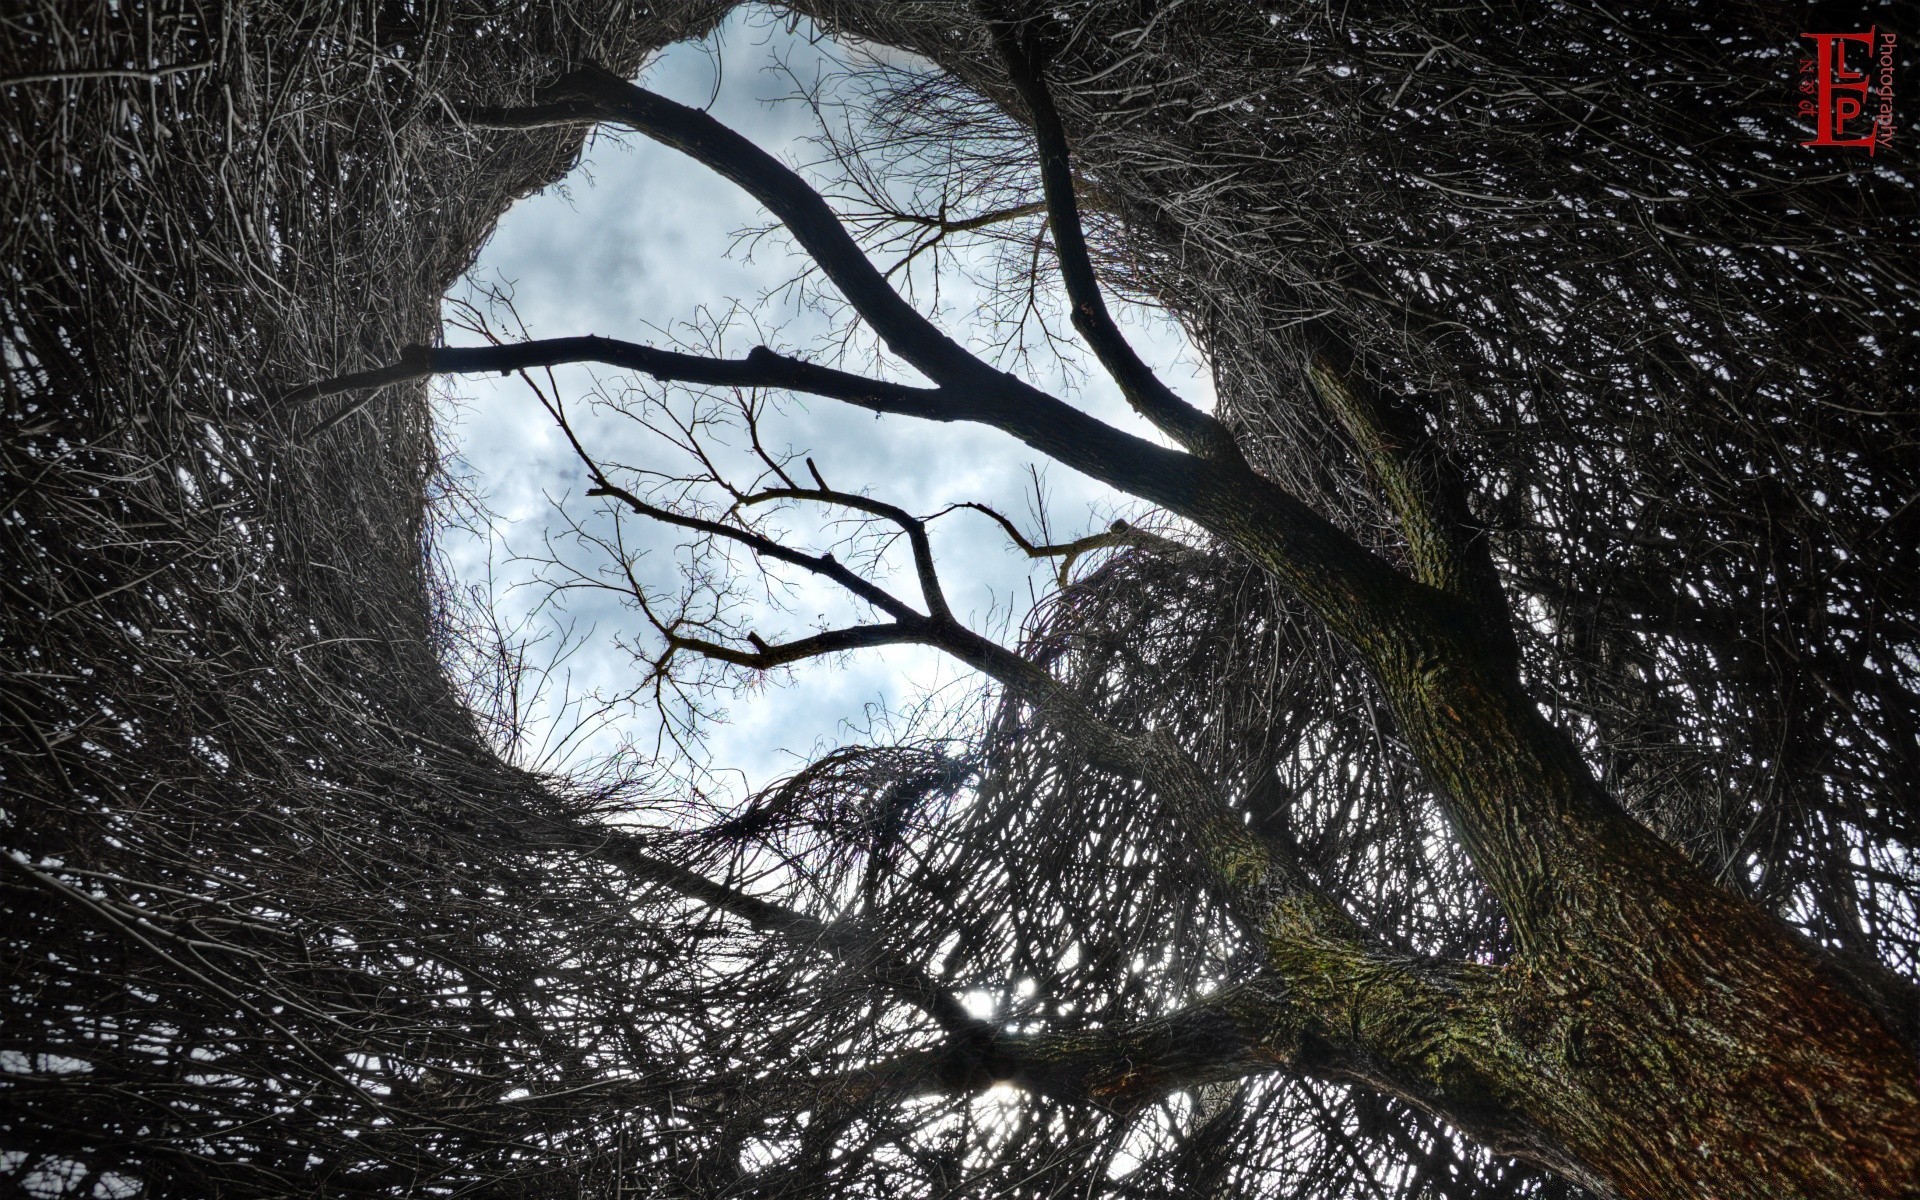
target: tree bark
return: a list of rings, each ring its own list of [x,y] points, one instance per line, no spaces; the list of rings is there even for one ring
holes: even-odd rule
[[[1355,606],[1373,619],[1342,631],[1364,654],[1404,737],[1443,796],[1475,863],[1506,906],[1520,950],[1495,991],[1499,1036],[1482,1046],[1495,1057],[1495,1092],[1622,1197],[1862,1197],[1920,1195],[1920,1079],[1903,1044],[1800,935],[1778,918],[1715,884],[1618,808],[1600,788],[1567,735],[1543,719],[1484,627],[1435,594],[1401,612],[1385,595]],[[1223,497],[1219,511],[1197,519],[1229,536],[1261,562],[1283,557],[1265,521]]]

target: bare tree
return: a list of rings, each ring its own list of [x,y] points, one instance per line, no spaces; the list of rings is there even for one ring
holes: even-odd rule
[[[1751,81],[1751,32],[1689,16],[1625,36],[1606,12],[1555,9],[1564,37],[1502,65],[1469,17],[1399,13],[1353,27],[1309,12],[1065,5],[1032,14],[842,4],[817,15],[940,65],[898,76],[892,136],[952,148],[982,206],[961,217],[872,203],[871,240],[995,233],[1047,252],[1078,334],[1167,446],[1107,427],[964,350],[915,310],[806,181],[712,119],[624,81],[635,47],[570,42],[588,19],[542,34],[522,76],[448,99],[421,139],[528,150],[521,181],[592,124],[632,127],[719,171],[761,200],[916,385],[759,350],[738,358],[582,337],[456,349],[433,345],[431,301],[466,251],[420,241],[423,310],[347,348],[298,337],[293,362],[383,363],[222,415],[168,541],[235,555],[190,593],[110,559],[154,518],[93,503],[175,478],[136,425],[119,474],[110,419],[73,464],[56,425],[21,437],[27,604],[62,632],[8,669],[31,695],[11,765],[63,800],[22,828],[10,952],[22,971],[16,1079],[38,1187],[298,1189],[303,1169],[337,1192],[963,1193],[1876,1196],[1916,1187],[1911,819],[1899,770],[1913,759],[1912,578],[1861,559],[1897,549],[1911,506],[1910,356],[1884,315],[1912,308],[1897,262],[1853,266],[1794,217],[1912,233],[1875,211],[1900,182],[1772,177],[1756,160],[1620,149],[1622,129],[1683,139],[1678,112],[1578,58],[1620,40],[1723,91]],[[368,535],[418,499],[417,463],[367,492],[368,475],[430,375],[600,361],[676,386],[629,408],[687,455],[684,474],[645,476],[604,461],[557,392],[543,395],[604,503],[686,539],[687,588],[662,596],[635,579],[616,523],[596,583],[622,591],[654,633],[647,682],[681,696],[814,657],[912,642],[951,654],[999,688],[991,720],[836,751],[729,811],[507,771],[464,721],[434,661],[487,648],[418,569],[419,538]],[[921,515],[844,485],[760,437],[766,391],[804,392],[891,416],[988,424],[1171,515],[1050,546],[992,510]],[[996,520],[1019,552],[1061,560],[1062,585],[1011,648],[964,626],[945,598],[930,522]],[[1216,363],[1224,407],[1203,413],[1154,378],[1107,315],[1103,284],[1179,311]],[[769,639],[727,602],[738,585],[786,577],[838,587],[858,621]],[[113,373],[64,361],[54,308],[15,305],[39,340],[10,398]],[[855,521],[831,546],[799,542],[783,518],[820,509]],[[455,40],[376,30],[434,63]],[[208,643],[193,653],[145,648],[148,628]],[[1805,404],[1825,421],[1788,429],[1779,408]],[[877,572],[891,553],[908,563],[908,592]],[[473,43],[493,46],[512,14],[477,23]],[[89,658],[115,665],[113,688],[84,682]],[[1847,284],[1830,302],[1800,295],[1807,280]],[[1686,578],[1664,592],[1643,551]],[[157,1116],[111,1113],[124,1094]]]
[[[1049,672],[958,625],[945,599],[922,521],[889,504],[793,476],[769,458],[770,486],[710,479],[734,497],[719,519],[673,510],[619,486],[564,423],[600,494],[641,515],[827,578],[886,618],[773,645],[748,630],[741,645],[690,612],[660,613],[633,587],[667,649],[656,671],[686,652],[756,671],[847,650],[913,642],[938,648],[996,680],[1072,760],[1138,781],[1224,912],[1254,944],[1255,973],[1158,1019],[1064,1040],[955,1026],[943,1047],[873,1066],[831,1086],[913,1092],[1010,1080],[1059,1096],[1118,1104],[1282,1068],[1368,1085],[1437,1115],[1498,1151],[1531,1160],[1600,1194],[1883,1194],[1915,1185],[1920,1113],[1911,1060],[1883,1015],[1888,1006],[1777,917],[1721,887],[1619,808],[1565,731],[1545,720],[1519,680],[1517,644],[1497,568],[1451,477],[1330,329],[1308,326],[1304,381],[1343,424],[1407,547],[1403,564],[1389,563],[1249,464],[1232,429],[1177,397],[1140,361],[1108,314],[1081,228],[1065,131],[1046,80],[1048,31],[989,20],[1010,85],[1034,131],[1050,229],[1075,327],[1134,408],[1178,448],[1165,449],[1097,422],[969,354],[901,299],[804,180],[710,118],[591,68],[563,79],[534,107],[467,112],[467,121],[494,129],[618,122],[685,152],[747,189],[777,217],[890,351],[934,383],[920,388],[852,375],[760,349],[740,360],[713,359],[584,337],[473,349],[417,349],[381,374],[344,377],[296,394],[302,400],[432,372],[517,369],[590,359],[678,382],[807,392],[891,415],[990,424],[1048,456],[1190,520],[1254,563],[1356,655],[1505,918],[1513,952],[1502,964],[1415,958],[1368,930],[1285,845],[1254,830],[1185,747],[1158,730],[1115,728]],[[828,504],[891,522],[910,544],[921,597],[917,606],[879,588],[831,557],[801,552],[763,533],[750,513],[783,501]]]

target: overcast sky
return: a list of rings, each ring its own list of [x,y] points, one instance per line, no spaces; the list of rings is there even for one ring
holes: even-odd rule
[[[741,304],[785,347],[819,361],[832,361],[826,318],[775,296],[801,263],[785,240],[764,240],[748,258],[733,248],[736,232],[767,222],[755,201],[696,163],[634,135],[599,135],[566,183],[514,206],[479,259],[473,280],[511,285],[519,314],[535,337],[594,333],[660,345],[663,329]],[[606,563],[556,537],[571,517],[604,534],[612,525],[582,492],[582,472],[551,422],[518,379],[467,377],[453,381],[443,415],[463,463],[497,518],[489,537],[448,536],[444,548],[458,576],[474,584],[492,577],[496,606],[530,635],[572,627],[578,643],[563,678],[572,695],[630,689],[643,673],[620,643],[656,646],[644,623],[611,593],[574,591],[555,600],[532,562],[551,541],[573,567],[589,572]],[[873,416],[828,401],[794,398],[769,426],[770,441],[811,453],[834,487],[869,493],[924,515],[963,499],[991,503],[1034,534],[1030,450],[986,429]],[[870,706],[898,709],[939,688],[964,688],[971,676],[932,653],[897,647],[801,668],[785,684],[726,699],[727,719],[711,728],[711,763],[756,786],[790,770],[818,746],[853,740]],[[700,106],[793,165],[809,164],[820,153],[803,140],[817,130],[811,109],[788,101],[794,79],[772,68],[779,58],[800,78],[812,78],[824,61],[805,36],[750,13],[733,17],[714,40],[670,48],[646,69],[642,83],[684,103]],[[1016,623],[1049,584],[1051,568],[1027,561],[986,517],[955,513],[936,524],[933,540],[956,612],[983,632]],[[635,424],[585,406],[596,383],[618,386],[617,372],[579,368],[555,372],[562,397],[579,406],[575,419],[598,455],[625,463],[666,466],[662,444]],[[1100,528],[1136,504],[1065,469],[1042,464],[1053,534],[1060,539]],[[1148,313],[1122,314],[1134,342],[1181,394],[1211,407],[1211,388],[1177,327]],[[621,535],[638,550],[640,578],[665,592],[684,562],[678,533],[628,519]],[[770,639],[850,615],[809,590],[753,626]],[[621,710],[614,724],[549,765],[582,765],[626,735],[651,745],[649,715]],[[958,280],[945,285],[942,324],[963,343],[980,344],[979,294]],[[1104,419],[1146,433],[1097,370],[1068,398]],[[1056,361],[1043,361],[1027,377],[1059,394],[1068,386]],[[740,330],[725,348],[741,354],[761,338]],[[917,589],[896,575],[896,591],[917,604]],[[449,342],[472,342],[473,336],[450,330]]]

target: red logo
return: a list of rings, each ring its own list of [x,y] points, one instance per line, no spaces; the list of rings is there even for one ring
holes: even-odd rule
[[[1876,27],[1860,33],[1807,33],[1800,36],[1814,43],[1815,57],[1800,59],[1800,91],[1808,97],[1799,102],[1800,115],[1813,118],[1816,136],[1801,145],[1862,147],[1873,153],[1878,143],[1890,142],[1893,129],[1892,95],[1895,36],[1891,33],[1881,34]]]

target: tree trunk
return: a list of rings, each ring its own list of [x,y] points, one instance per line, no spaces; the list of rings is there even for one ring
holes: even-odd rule
[[[1920,1078],[1910,1051],[1821,954],[1784,922],[1715,884],[1618,808],[1602,791],[1565,733],[1545,722],[1496,652],[1474,650],[1475,632],[1439,646],[1431,623],[1423,633],[1379,639],[1372,657],[1389,702],[1422,763],[1452,801],[1451,813],[1476,862],[1506,904],[1520,951],[1494,987],[1496,1070],[1490,1083],[1511,1107],[1613,1192],[1624,1197],[1888,1197],[1920,1195]]]
[[[1518,1108],[1623,1197],[1890,1197],[1920,1194],[1920,1108],[1912,1059],[1870,1010],[1846,990],[1784,924],[1704,881],[1671,872],[1651,898],[1644,885],[1668,856],[1621,854],[1567,889],[1582,896],[1564,941],[1551,953],[1526,954],[1503,972],[1499,1020],[1522,1052],[1508,1078]]]
[[[1112,732],[1040,670],[960,630],[940,603],[923,537],[914,543],[930,616],[866,588],[830,559],[807,559],[753,534],[655,509],[604,484],[639,513],[735,540],[835,577],[897,619],[860,632],[864,645],[913,640],[940,646],[1027,696],[1092,762],[1122,768],[1154,786],[1225,892],[1229,910],[1268,936],[1268,981],[1229,1004],[1201,1004],[1163,1023],[1058,1045],[982,1034],[873,1073],[861,1093],[941,1081],[958,1088],[997,1078],[1109,1103],[1239,1071],[1289,1067],[1393,1091],[1501,1150],[1536,1161],[1602,1194],[1625,1197],[1811,1197],[1852,1200],[1920,1194],[1920,1084],[1911,1053],[1829,962],[1777,917],[1719,887],[1628,815],[1603,790],[1569,735],[1546,721],[1521,683],[1506,606],[1491,562],[1462,525],[1463,505],[1439,503],[1392,439],[1360,439],[1363,453],[1406,468],[1386,500],[1415,549],[1404,572],[1271,479],[1255,472],[1210,423],[1141,384],[1137,406],[1188,450],[1172,451],[1107,426],[976,359],[901,300],[802,178],[708,116],[591,69],[566,78],[537,106],[466,114],[501,128],[595,119],[628,124],[706,163],[766,203],[892,351],[936,381],[933,389],[882,384],[757,350],[742,360],[705,359],[591,338],[416,354],[394,371],[414,373],[595,358],[686,381],[792,387],[881,412],[990,424],[1057,461],[1192,520],[1240,550],[1307,606],[1363,660],[1474,863],[1504,908],[1518,952],[1509,964],[1430,967],[1388,955],[1296,868],[1290,876],[1172,740]],[[1024,80],[1052,157],[1047,183],[1055,226],[1072,225],[1062,137],[1047,125],[1038,78]],[[1318,388],[1347,394],[1355,421],[1373,421],[1355,371],[1321,356],[1310,371]],[[751,653],[700,643],[702,652],[748,666],[784,661],[759,641]],[[782,649],[797,654],[855,644],[844,631]],[[382,371],[306,390],[317,395],[398,377]],[[1076,297],[1076,312],[1097,328],[1098,306]]]

